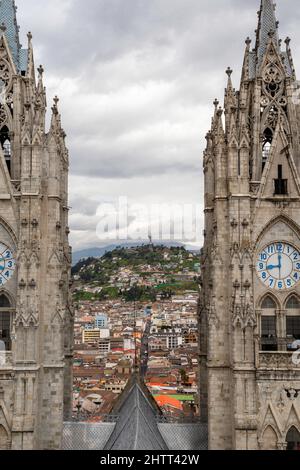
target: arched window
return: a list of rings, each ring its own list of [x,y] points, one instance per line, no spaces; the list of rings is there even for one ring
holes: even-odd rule
[[[299,309],[300,311],[300,302],[299,298],[295,295],[293,295],[287,300],[286,305],[286,309]]]
[[[271,309],[275,310],[276,308],[276,304],[274,300],[271,296],[267,295],[263,300],[261,306],[262,309]]]
[[[0,296],[0,340],[4,345],[6,351],[9,351],[11,348],[11,311],[10,313],[11,305],[9,299],[3,294],[1,295]]]
[[[286,303],[286,308],[287,312],[286,319],[286,325],[287,347],[288,350],[295,350],[300,348],[300,299],[295,295],[291,295],[293,296],[289,297]]]
[[[266,128],[263,135],[262,157],[262,172],[264,169],[265,165],[268,160],[270,153],[272,143],[273,139],[273,132],[270,128]]]
[[[8,128],[5,126],[1,129],[0,134],[0,141],[5,160],[8,168],[9,173],[11,174],[11,145],[10,134]]]
[[[11,306],[10,302],[6,295],[2,294],[1,296],[0,294],[0,308],[10,308]]]
[[[276,433],[272,426],[268,426],[265,430],[262,441],[262,447],[261,445],[262,450],[277,450],[277,443],[278,441]]]
[[[261,320],[261,351],[277,351],[278,348],[277,339],[276,310],[277,306],[275,301],[272,297],[268,295],[262,300],[261,307],[262,311]]]
[[[9,440],[7,432],[3,426],[1,424],[0,426],[0,450],[8,450],[9,448]]]
[[[294,427],[296,426],[292,426],[288,432],[287,435],[286,439],[287,445],[287,450],[300,450],[300,435],[299,431]]]

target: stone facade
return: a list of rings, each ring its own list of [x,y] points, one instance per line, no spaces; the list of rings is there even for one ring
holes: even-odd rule
[[[69,293],[71,253],[68,241],[68,173],[69,161],[58,106],[58,99],[54,100],[50,130],[46,132],[45,124],[46,108],[46,94],[43,82],[43,67],[39,67],[37,77],[35,73],[32,40],[32,35],[28,33],[28,49],[22,49],[19,42],[16,8],[13,0],[1,0],[0,5],[0,175],[0,241],[10,252],[15,261],[15,268],[5,280],[0,270],[0,449],[57,449],[61,447],[63,415],[69,413],[71,408],[72,372],[73,320]]]
[[[207,134],[207,147],[204,153],[205,195],[205,241],[202,257],[203,281],[200,305],[200,329],[201,341],[200,364],[201,412],[203,421],[208,421],[210,449],[285,449],[291,440],[294,447],[300,443],[300,367],[294,353],[300,314],[300,263],[295,264],[296,272],[293,279],[288,279],[289,273],[280,281],[281,261],[285,256],[281,250],[294,250],[295,261],[300,257],[300,102],[289,38],[285,40],[284,48],[278,36],[278,23],[275,17],[275,7],[272,0],[262,0],[255,47],[251,49],[251,40],[247,38],[239,92],[232,87],[232,69],[227,70],[228,79],[223,109],[216,100],[211,130]],[[274,249],[279,262],[277,266],[259,262],[265,251]]]

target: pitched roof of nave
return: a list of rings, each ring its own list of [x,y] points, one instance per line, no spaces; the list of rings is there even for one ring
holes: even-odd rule
[[[160,410],[147,388],[135,373],[134,373],[111,413],[118,415],[118,420],[116,426],[105,447],[105,450],[167,450],[168,448],[158,428],[156,417]]]
[[[9,45],[16,68],[20,72],[27,70],[27,64],[28,50],[22,48],[19,38],[19,28],[16,15],[17,8],[14,0],[0,0],[0,30],[1,34],[5,34],[7,40]]]

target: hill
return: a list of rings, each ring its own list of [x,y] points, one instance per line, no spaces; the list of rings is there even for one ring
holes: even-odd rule
[[[94,247],[82,250],[75,251],[72,256],[72,265],[74,266],[81,260],[89,258],[98,258],[102,257],[105,253],[110,252],[121,246],[122,247],[129,248],[141,246],[148,244],[148,242],[130,242],[120,243],[119,245],[115,244],[108,245],[103,247]],[[183,247],[187,250],[192,251],[197,251],[194,247],[182,244],[182,243],[170,241],[165,241],[163,245],[167,247]],[[161,242],[154,242],[152,243],[156,246],[161,246]]]
[[[198,254],[189,252],[183,247],[172,247],[144,245],[132,247],[118,247],[103,254],[101,258],[92,257],[80,261],[73,267],[72,272],[75,282],[75,298],[80,299],[89,299],[93,297],[100,300],[117,298],[147,300],[154,301],[158,296],[167,297],[188,290],[198,290],[198,279],[200,266]]]

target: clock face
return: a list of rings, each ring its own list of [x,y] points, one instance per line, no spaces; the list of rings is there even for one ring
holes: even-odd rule
[[[300,280],[300,251],[293,246],[287,243],[281,242],[276,242],[269,245],[262,250],[257,257],[256,268],[258,276],[265,286],[271,289],[282,290],[293,288]]]
[[[0,287],[2,286],[11,279],[14,273],[16,265],[15,260],[14,260],[12,251],[5,245],[2,243],[0,243]]]

